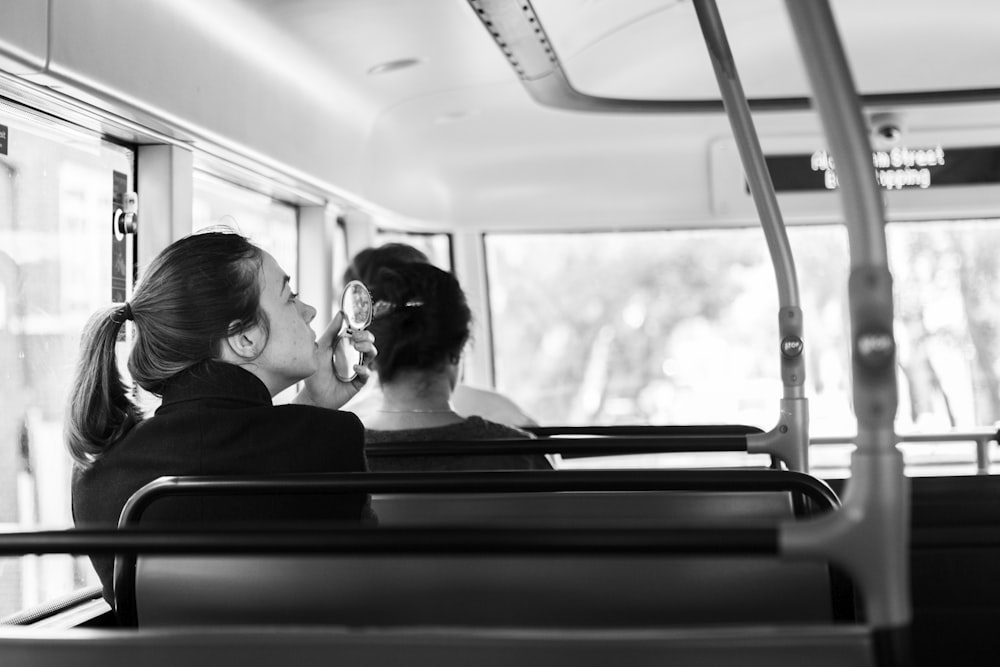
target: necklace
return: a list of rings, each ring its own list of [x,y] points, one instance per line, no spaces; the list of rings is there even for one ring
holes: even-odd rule
[[[453,409],[380,409],[376,412],[387,413],[411,413],[434,414],[443,414],[454,413]]]

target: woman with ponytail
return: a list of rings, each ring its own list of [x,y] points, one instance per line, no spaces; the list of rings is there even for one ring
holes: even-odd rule
[[[236,233],[213,231],[187,236],[165,249],[149,266],[129,303],[96,313],[84,331],[67,421],[67,445],[76,463],[72,493],[74,520],[78,526],[114,527],[128,497],[145,484],[164,475],[236,475],[365,471],[363,426],[355,415],[337,410],[367,381],[368,367],[357,367],[358,377],[348,384],[338,380],[332,370],[332,349],[343,320],[339,313],[318,340],[310,325],[317,312],[291,291],[288,277],[272,257]],[[356,520],[369,517],[368,498],[360,496],[340,496],[336,501],[288,506],[240,504],[217,515],[218,505],[201,507],[202,499],[185,500],[156,518],[163,521],[218,520]],[[115,344],[124,326],[132,326],[134,343],[127,364],[133,383],[163,400],[155,415],[145,419],[119,369]],[[113,558],[95,555],[92,560],[111,602]],[[290,405],[273,406],[272,397],[303,379],[304,387]],[[371,333],[355,332],[353,344],[370,361],[376,354]]]
[[[470,336],[471,314],[464,292],[453,275],[427,263],[413,262],[379,269],[369,286],[373,299],[373,321],[369,328],[379,341],[380,352],[375,368],[381,391],[380,404],[365,419],[367,442],[436,442],[452,440],[515,439],[534,437],[526,431],[475,416],[463,417],[455,411],[452,398],[459,379],[462,354]],[[457,470],[552,469],[544,455],[501,454],[497,455],[470,455],[374,457],[369,461],[373,470]]]

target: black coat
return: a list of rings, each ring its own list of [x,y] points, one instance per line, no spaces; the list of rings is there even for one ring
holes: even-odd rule
[[[162,404],[153,417],[141,422],[90,466],[75,470],[72,491],[73,518],[78,527],[116,527],[123,506],[132,494],[148,482],[167,475],[245,475],[366,471],[363,426],[355,414],[302,405],[273,406],[267,388],[256,376],[237,366],[221,362],[204,362],[176,376],[164,390]],[[366,495],[290,499],[242,498],[227,503],[195,497],[160,504],[160,512],[144,514],[144,521],[185,522],[213,521],[354,521],[371,516]],[[113,556],[95,556],[91,559],[103,584],[105,598],[112,602]]]

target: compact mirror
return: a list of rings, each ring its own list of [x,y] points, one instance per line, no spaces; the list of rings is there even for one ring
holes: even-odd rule
[[[343,291],[340,304],[340,308],[344,315],[344,326],[334,347],[333,360],[333,369],[338,379],[346,382],[354,380],[357,375],[353,367],[363,363],[364,355],[355,349],[351,342],[350,333],[357,330],[364,330],[372,321],[372,299],[369,291],[362,282],[356,280],[348,282]]]

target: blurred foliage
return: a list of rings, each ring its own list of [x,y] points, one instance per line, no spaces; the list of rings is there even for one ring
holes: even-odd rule
[[[498,389],[512,396],[542,424],[687,423],[742,423],[767,428],[773,425],[782,393],[779,370],[775,273],[760,229],[492,235],[486,239]],[[997,353],[998,304],[995,296],[1000,230],[994,221],[895,224],[889,226],[890,263],[895,283],[901,402],[897,420],[902,428],[989,425],[998,418]],[[846,291],[849,263],[846,231],[838,225],[792,227],[788,234],[796,264],[805,331],[807,369],[806,384],[813,434],[853,433]]]
[[[937,430],[953,426],[991,425],[1000,417],[998,398],[998,327],[1000,323],[1000,299],[997,294],[998,269],[996,259],[1000,246],[1000,229],[994,221],[963,221],[890,226],[888,238],[896,295],[897,337],[900,349],[901,389],[909,395],[906,418],[919,426]]]

